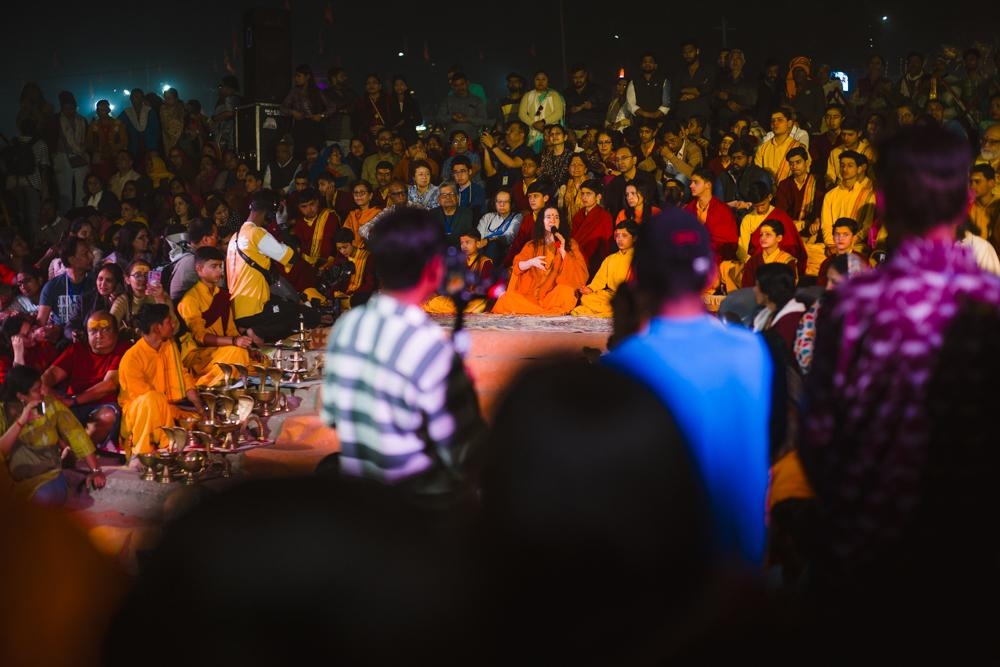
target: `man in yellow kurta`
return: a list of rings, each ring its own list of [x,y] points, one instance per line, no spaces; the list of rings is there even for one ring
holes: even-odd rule
[[[874,150],[862,136],[863,131],[859,119],[853,118],[846,118],[842,124],[841,129],[842,144],[832,149],[828,157],[825,178],[828,191],[839,183],[841,177],[840,170],[840,155],[846,151],[853,151],[864,155],[869,162],[874,158]]]
[[[570,314],[576,316],[604,317],[609,318],[613,316],[612,300],[619,287],[632,277],[632,263],[635,239],[639,228],[631,221],[624,221],[615,226],[614,239],[619,250],[605,258],[589,284],[580,289],[580,305],[573,309]]]
[[[297,259],[293,249],[275,239],[264,227],[275,219],[277,208],[277,199],[271,191],[263,190],[254,194],[250,207],[250,216],[228,245],[225,268],[237,327],[251,337],[273,341],[288,335],[297,325],[297,316],[293,317],[291,322],[283,322],[281,317],[274,317],[275,313],[263,312],[265,305],[271,297],[269,278],[265,274],[274,259],[287,268]],[[288,314],[282,313],[285,320]]]
[[[858,222],[858,232],[854,244],[854,250],[867,256],[869,249],[867,245],[868,234],[874,219],[875,209],[875,195],[872,181],[865,176],[868,160],[863,154],[852,151],[845,151],[840,154],[841,181],[838,186],[827,192],[824,198],[820,222],[823,239],[828,255],[834,254],[836,250],[833,240],[833,226],[835,221],[841,218],[850,218]]]
[[[768,171],[775,185],[785,178],[790,174],[790,168],[786,159],[788,151],[803,144],[791,137],[792,125],[795,119],[795,112],[790,107],[782,106],[772,112],[771,117],[771,129],[774,135],[771,139],[762,143],[756,150],[754,157],[754,163]]]
[[[136,317],[142,336],[124,355],[119,366],[120,391],[118,401],[122,408],[121,440],[123,449],[130,459],[134,453],[148,453],[160,439],[160,426],[175,426],[175,420],[186,412],[175,403],[187,397],[199,415],[203,413],[202,406],[192,375],[182,366],[179,350],[173,339],[174,329],[169,306],[156,303],[143,305]]]
[[[217,363],[249,364],[249,354],[247,350],[253,342],[249,336],[240,335],[235,325],[228,290],[219,286],[223,273],[223,255],[216,247],[202,247],[195,252],[195,267],[199,280],[178,303],[178,312],[188,328],[181,339],[181,355],[183,366],[194,374],[197,386],[211,386],[221,381],[224,377]]]

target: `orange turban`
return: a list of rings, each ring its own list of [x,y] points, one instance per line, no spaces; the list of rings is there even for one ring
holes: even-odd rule
[[[796,85],[793,77],[795,69],[803,69],[807,77],[811,76],[811,60],[807,57],[803,56],[799,56],[792,59],[789,64],[786,76],[786,88],[787,98],[790,100],[794,99],[797,93]]]

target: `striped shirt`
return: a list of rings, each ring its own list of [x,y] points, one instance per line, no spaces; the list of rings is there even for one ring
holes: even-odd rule
[[[474,389],[448,336],[421,308],[403,304],[388,295],[378,294],[361,308],[353,309],[338,319],[330,335],[326,356],[322,406],[323,421],[336,427],[341,445],[340,466],[343,474],[368,478],[391,484],[409,481],[419,493],[437,494],[452,491],[461,478],[461,467],[471,441],[484,430]]]

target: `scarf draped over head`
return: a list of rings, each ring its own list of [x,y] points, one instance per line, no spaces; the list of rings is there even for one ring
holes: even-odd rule
[[[788,99],[791,100],[795,98],[797,93],[797,88],[794,79],[794,73],[795,69],[803,69],[807,78],[811,76],[811,60],[805,56],[797,56],[792,59],[789,64],[786,76],[786,91]]]

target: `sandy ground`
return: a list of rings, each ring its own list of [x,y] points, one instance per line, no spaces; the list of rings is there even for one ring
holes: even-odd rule
[[[180,483],[162,484],[141,480],[138,472],[105,461],[104,467],[109,473],[108,487],[98,492],[80,491],[70,501],[71,515],[82,523],[99,549],[118,558],[127,569],[134,570],[138,554],[156,544],[164,520],[195,503],[202,494],[215,492],[243,478],[310,474],[320,460],[339,449],[335,431],[325,426],[319,418],[319,387],[294,392],[302,401],[295,411],[270,418],[269,425],[277,439],[274,445],[255,449],[233,459],[236,470],[232,479],[208,479],[194,486],[184,486]],[[563,355],[582,356],[584,346],[605,351],[610,325],[608,320],[566,317],[546,318],[480,315],[469,317],[466,322],[471,344],[466,358],[467,366],[475,381],[484,416],[490,420],[505,387],[525,365]],[[444,327],[450,327],[450,318],[438,318]]]

